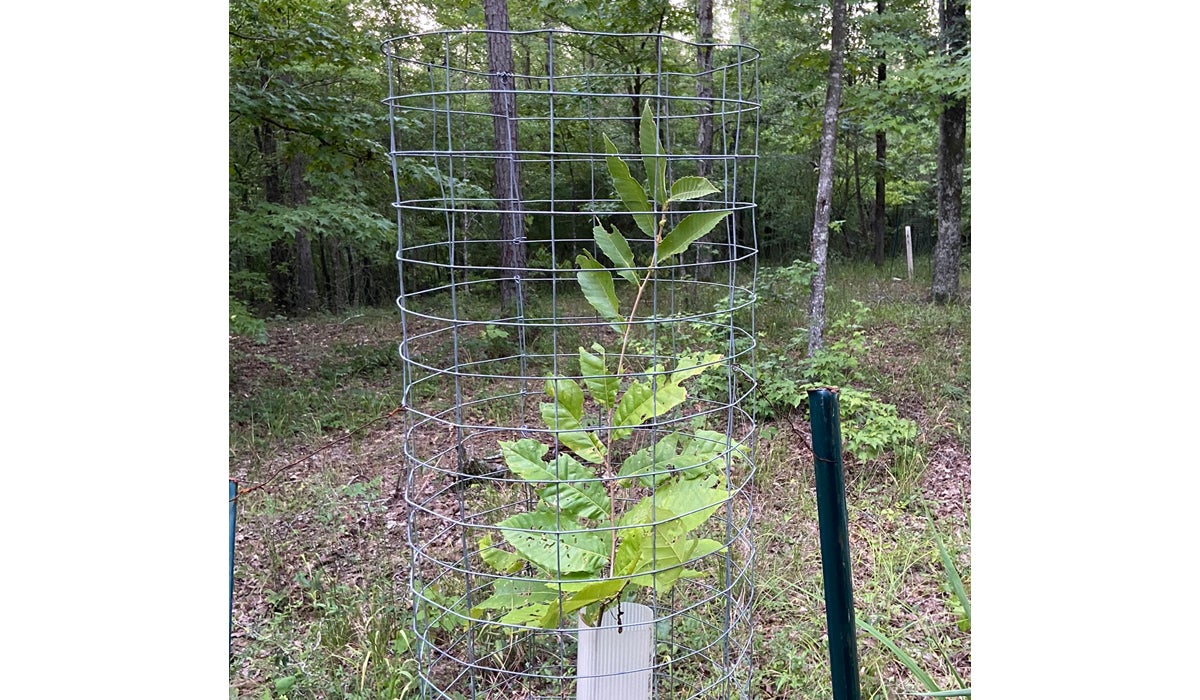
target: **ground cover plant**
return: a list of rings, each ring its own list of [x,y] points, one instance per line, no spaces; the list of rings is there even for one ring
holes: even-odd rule
[[[318,448],[339,440],[242,499],[239,519],[229,697],[256,698],[415,698],[404,503],[396,494],[403,463],[399,442],[402,422],[389,414],[399,403],[398,317],[393,309],[362,309],[331,316],[266,320],[264,344],[255,332],[230,340],[230,471],[245,486],[253,486]],[[930,262],[919,258],[916,281],[897,280],[868,264],[845,264],[833,260],[828,315],[846,322],[830,331],[830,345],[856,361],[836,363],[852,374],[850,387],[895,410],[895,419],[913,422],[915,434],[889,440],[878,452],[847,451],[847,483],[857,616],[907,655],[911,667],[879,639],[864,631],[858,636],[864,698],[892,698],[930,688],[916,667],[940,690],[970,686],[969,594],[970,590],[970,318],[967,303],[942,307],[927,304]],[[763,415],[754,488],[756,545],[755,698],[827,697],[830,693],[809,436],[803,410],[778,400]],[[778,392],[803,391],[802,355],[789,345],[806,324],[795,300],[784,293],[802,272],[791,266],[763,269],[756,312],[760,361],[773,358]],[[582,311],[591,307],[583,293],[561,299]],[[481,328],[479,345],[506,341]],[[953,565],[963,592],[948,580],[946,559]]]

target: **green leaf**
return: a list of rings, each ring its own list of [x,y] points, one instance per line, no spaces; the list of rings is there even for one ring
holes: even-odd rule
[[[679,530],[665,530],[671,534],[685,534],[699,527],[720,507],[729,499],[729,492],[725,486],[723,475],[716,473],[701,479],[685,479],[673,480],[658,489],[653,496],[645,497],[623,515],[619,524],[623,526],[650,525],[657,523],[662,533],[664,527],[674,527]]]
[[[581,572],[596,574],[608,561],[609,545],[607,533],[592,532],[558,533],[559,521],[554,513],[540,510],[512,516],[498,523],[505,538],[519,554],[545,571],[562,574]],[[562,524],[569,528],[573,523],[569,521]]]
[[[639,137],[643,160],[647,175],[647,188],[652,194],[658,204],[665,207],[668,198],[666,191],[666,168],[667,164],[666,153],[659,140],[656,126],[650,106],[647,100],[640,120]]]
[[[557,600],[557,594],[545,588],[542,583],[531,579],[497,579],[494,584],[493,595],[474,606],[474,610],[514,610],[534,604],[553,600]]]
[[[618,473],[618,477],[628,478],[651,472],[661,472],[652,477],[646,476],[639,479],[643,485],[650,487],[659,483],[670,477],[669,469],[676,458],[676,449],[678,434],[670,433],[660,438],[655,445],[641,449],[629,456],[623,463]],[[629,483],[625,481],[622,485]]]
[[[675,181],[672,185],[670,197],[670,201],[685,201],[721,192],[707,178],[696,176],[684,176]]]
[[[592,348],[597,354],[590,353],[582,347],[579,347],[580,367],[584,382],[597,404],[605,408],[610,408],[615,401],[619,388],[619,377],[609,375],[606,365],[605,348],[597,343],[593,343]]]
[[[656,538],[647,535],[643,538],[641,558],[642,564],[637,573],[646,572],[643,576],[634,577],[631,581],[640,585],[651,585],[660,593],[668,592],[676,580],[686,573],[685,565],[724,548],[723,543],[710,539],[691,539],[681,536],[660,535]]]
[[[561,613],[566,614],[598,602],[611,599],[619,595],[628,582],[628,579],[609,579],[594,582],[577,591],[564,601]]]
[[[641,566],[641,555],[642,543],[646,530],[638,528],[623,531],[622,538],[615,555],[614,572],[619,575],[630,575]]]
[[[611,510],[610,499],[594,473],[567,454],[561,454],[556,458],[554,468],[561,482],[553,483],[540,491],[539,495],[544,502],[559,509],[564,515],[576,518],[598,519],[609,517]]]
[[[557,611],[557,600],[550,602],[541,602],[513,609],[499,619],[500,623],[532,627],[544,628],[554,626],[554,622],[549,625],[543,624],[551,610]]]
[[[728,211],[703,211],[692,213],[685,217],[667,234],[663,238],[657,249],[657,261],[661,263],[671,256],[684,251],[696,240],[704,236],[732,212]]]
[[[610,501],[602,485],[596,480],[596,474],[569,455],[561,454],[550,465],[542,460],[549,447],[535,440],[523,439],[516,442],[501,441],[500,446],[505,462],[513,472],[527,481],[534,483],[546,482],[550,485],[539,491],[539,495],[546,504],[557,509],[568,518],[599,518],[610,514]]]
[[[616,321],[624,321],[618,311],[619,303],[616,296],[612,275],[600,264],[586,252],[577,256],[576,261],[580,268],[577,272],[577,277],[586,299],[605,320]]]
[[[594,226],[593,234],[598,246],[613,263],[617,268],[632,268],[634,264],[633,254],[627,241],[614,226],[610,235],[602,226]],[[637,286],[640,282],[634,271],[630,269],[619,269],[616,273],[633,284]]]
[[[655,237],[654,211],[641,184],[631,175],[627,164],[617,156],[618,150],[608,137],[603,135],[606,151],[610,155],[606,157],[607,166],[615,188],[627,211],[631,213],[638,228],[651,238]]]
[[[680,384],[690,378],[709,370],[721,368],[717,362],[723,359],[723,355],[716,353],[708,353],[700,357],[689,355],[680,356],[675,369],[670,376],[669,383]]]
[[[936,693],[941,691],[928,673],[910,656],[902,650],[886,635],[865,621],[860,619],[857,623],[859,627],[873,636],[892,652],[896,657],[921,683],[928,691]]]
[[[947,549],[944,544],[939,533],[934,527],[930,518],[930,525],[933,531],[940,557],[944,567],[951,590],[961,605],[967,626],[969,632],[971,617],[971,607],[970,600],[960,576]]]
[[[686,400],[686,390],[660,377],[656,381],[656,389],[652,389],[650,384],[634,381],[619,402],[614,412],[614,425],[627,427],[613,429],[613,439],[622,439],[632,433],[632,427],[641,425],[649,418],[663,415]]]
[[[554,403],[539,403],[541,416],[548,428],[555,430],[558,441],[590,462],[598,464],[603,462],[605,449],[603,444],[595,434],[584,430],[582,425],[583,409],[583,391],[574,380],[562,378],[547,380],[547,391],[554,399]]]
[[[500,549],[493,544],[490,532],[478,542],[481,557],[485,563],[495,570],[501,573],[514,573],[522,568],[525,561],[515,554]]]

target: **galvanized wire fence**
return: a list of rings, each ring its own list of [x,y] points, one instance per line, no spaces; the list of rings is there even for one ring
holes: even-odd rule
[[[754,390],[755,171],[757,115],[757,51],[741,45],[712,45],[712,69],[697,70],[697,45],[667,36],[538,31],[505,33],[513,61],[489,64],[489,31],[436,31],[386,41],[395,172],[406,427],[404,445],[414,627],[423,698],[552,698],[602,696],[625,679],[655,698],[750,698],[753,566],[751,482],[754,471],[754,421],[742,406]],[[600,660],[580,658],[584,631],[593,625],[618,631]],[[633,648],[636,628],[645,632],[650,656],[630,666],[613,665]],[[716,222],[710,232],[667,256],[667,249],[698,221]],[[621,166],[647,185],[641,194],[622,189]],[[502,76],[488,66],[512,65]],[[711,148],[700,148],[711,127]]]

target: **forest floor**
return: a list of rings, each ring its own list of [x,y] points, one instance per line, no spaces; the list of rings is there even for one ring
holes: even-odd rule
[[[268,321],[268,342],[230,338],[230,474],[244,489],[268,482],[239,499],[230,698],[412,698],[417,686],[409,592],[408,512],[402,494],[404,417],[400,412],[399,314],[393,309],[360,309],[333,316]],[[833,266],[828,316],[850,318],[860,300],[869,310],[841,330],[865,340],[855,352],[855,387],[896,406],[898,416],[916,422],[918,437],[873,459],[846,458],[846,483],[857,617],[885,633],[941,690],[970,686],[970,622],[952,595],[935,539],[939,535],[969,591],[971,490],[969,273],[962,303],[940,308],[927,303],[928,268],[913,283],[878,274],[871,266]],[[801,412],[778,409],[759,425],[757,471],[753,479],[756,601],[753,628],[753,698],[829,698],[829,666],[809,428]],[[863,698],[887,698],[930,688],[889,649],[860,629],[858,643]],[[761,289],[756,328],[762,333],[759,357],[785,359],[804,327],[803,307],[782,287]]]

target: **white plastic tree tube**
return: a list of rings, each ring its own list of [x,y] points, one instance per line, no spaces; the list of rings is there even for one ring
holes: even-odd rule
[[[616,606],[606,610],[598,626],[590,627],[581,619],[579,624],[577,700],[648,700],[650,696],[655,642],[653,609],[644,605],[626,602],[620,604],[620,622],[619,626]]]

